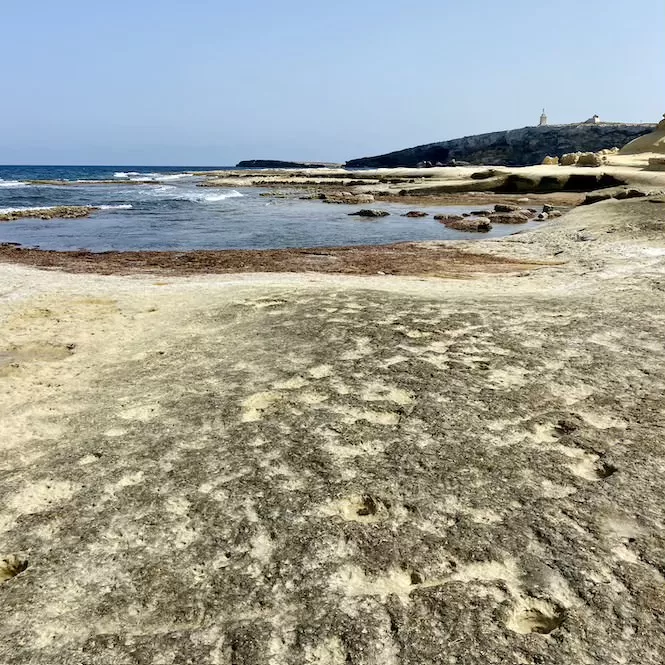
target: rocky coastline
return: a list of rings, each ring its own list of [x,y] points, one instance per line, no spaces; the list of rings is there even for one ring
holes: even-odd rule
[[[345,164],[349,168],[382,168],[415,167],[419,165],[483,165],[526,166],[541,163],[546,156],[580,152],[595,152],[616,146],[621,147],[633,140],[653,131],[657,125],[652,123],[638,124],[618,123],[576,124],[539,126],[482,134],[428,144],[400,150],[377,156],[352,159]]]

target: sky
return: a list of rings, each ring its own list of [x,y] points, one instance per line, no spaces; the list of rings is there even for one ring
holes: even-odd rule
[[[665,2],[661,0],[501,0],[338,0],[329,3],[318,0],[121,0],[100,3],[88,0],[0,0],[1,51],[0,164],[230,165],[242,159],[274,159],[340,161],[472,134],[535,125],[544,106],[552,124],[582,121],[597,113],[604,121],[657,122],[665,111]]]

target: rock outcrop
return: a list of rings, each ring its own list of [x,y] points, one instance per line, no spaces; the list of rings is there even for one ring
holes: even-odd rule
[[[349,192],[331,192],[327,193],[322,193],[318,195],[319,199],[326,203],[337,204],[365,204],[374,202],[374,196],[370,194],[355,193]]]
[[[663,118],[655,128],[653,132],[635,139],[623,147],[619,154],[627,155],[645,153],[665,153],[665,114]]]
[[[48,220],[53,219],[75,219],[87,217],[93,212],[100,209],[92,206],[56,206],[58,207],[43,208],[10,210],[6,212],[0,213],[0,222],[14,221],[27,218]]]
[[[540,164],[547,156],[581,152],[596,152],[616,146],[621,146],[654,130],[655,124],[600,123],[540,126],[477,135],[419,146],[378,156],[350,160],[346,165],[350,168],[413,167],[425,162],[452,165],[461,161],[476,165],[490,165],[522,166]]]

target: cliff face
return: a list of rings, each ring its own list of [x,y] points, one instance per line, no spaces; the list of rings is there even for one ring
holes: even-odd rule
[[[378,156],[351,160],[345,165],[349,168],[414,167],[423,162],[447,164],[454,160],[480,165],[526,166],[540,163],[548,155],[555,156],[577,151],[594,152],[615,146],[620,147],[638,137],[653,131],[656,124],[636,124],[603,123],[591,124],[554,125],[539,127],[528,127],[520,129],[483,134],[419,146]]]

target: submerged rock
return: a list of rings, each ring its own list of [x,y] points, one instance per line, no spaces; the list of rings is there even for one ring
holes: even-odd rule
[[[494,211],[497,213],[510,213],[515,212],[520,210],[519,206],[511,204],[496,204],[494,207]]]
[[[512,211],[514,212],[502,213],[494,213],[489,216],[489,218],[492,223],[505,224],[522,224],[528,222],[531,216],[519,211]]]
[[[73,219],[87,217],[93,212],[100,209],[92,206],[58,206],[50,208],[37,208],[33,209],[17,210],[0,213],[0,221],[13,221],[26,218],[34,218],[47,220],[56,218],[63,219]]]
[[[483,218],[475,218],[459,219],[449,218],[442,222],[446,227],[456,230],[470,232],[488,232],[493,228],[490,219],[482,217]]]
[[[448,221],[462,221],[467,215],[450,215],[440,214],[433,217],[437,221],[444,223]]]
[[[409,211],[403,215],[404,217],[415,218],[420,218],[429,217],[428,213],[421,211]]]
[[[354,213],[349,213],[349,216],[357,216],[369,218],[376,218],[388,216],[391,214],[389,212],[382,210],[364,209]]]

